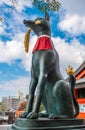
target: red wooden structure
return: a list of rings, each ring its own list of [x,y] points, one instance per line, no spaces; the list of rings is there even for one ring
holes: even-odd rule
[[[80,111],[78,117],[79,118],[84,118],[85,120],[85,60],[75,72],[74,75],[76,79],[75,93],[75,95],[79,104]]]

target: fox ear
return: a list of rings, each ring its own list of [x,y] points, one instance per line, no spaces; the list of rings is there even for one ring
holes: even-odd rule
[[[48,13],[46,11],[45,14],[45,19],[49,21],[50,21],[50,18]]]

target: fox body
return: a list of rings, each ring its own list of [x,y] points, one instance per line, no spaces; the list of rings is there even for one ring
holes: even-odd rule
[[[72,118],[76,116],[79,112],[79,108],[76,99],[75,99],[73,91],[75,83],[75,78],[72,76],[70,76],[69,84],[65,81],[60,71],[59,64],[59,57],[57,52],[55,49],[51,40],[51,33],[49,16],[46,12],[45,17],[46,18],[38,18],[33,21],[29,20],[24,20],[24,24],[32,29],[39,38],[41,37],[45,38],[46,36],[50,41],[51,48],[42,47],[41,49],[35,49],[33,52],[32,60],[31,73],[31,80],[29,88],[29,96],[26,109],[26,113],[25,111],[21,116],[21,118],[25,118],[34,119],[38,118],[39,114],[39,109],[41,102],[42,102],[45,108],[46,112],[45,114],[41,114],[41,116],[52,118],[67,118],[71,117]],[[33,104],[34,94],[36,89],[37,89],[36,96],[34,104],[34,107]],[[42,38],[42,42],[38,43],[43,45],[43,41],[44,41]],[[47,43],[48,42],[44,43],[47,44]]]

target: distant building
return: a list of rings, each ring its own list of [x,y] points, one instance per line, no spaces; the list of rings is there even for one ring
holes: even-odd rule
[[[11,96],[7,97],[2,97],[2,104],[6,107],[7,111],[9,109],[17,109],[18,105],[19,105],[20,99],[18,97],[14,96]]]
[[[10,108],[9,107],[8,97],[2,97],[2,104],[5,106],[6,110]]]
[[[23,97],[23,93],[22,93],[19,91],[17,96],[12,96],[6,97],[2,97],[2,103],[6,108],[6,110],[11,109],[17,109],[19,105],[19,104],[21,101]]]
[[[17,92],[17,96],[21,99],[23,99],[23,94],[20,90]]]

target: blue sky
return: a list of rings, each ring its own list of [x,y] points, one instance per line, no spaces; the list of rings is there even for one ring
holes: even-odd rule
[[[38,17],[44,17],[44,13],[43,15],[37,8],[32,7],[31,2],[31,0],[17,0],[17,5],[15,2],[15,9],[12,8],[12,3],[8,0],[0,0],[0,15],[3,19],[3,20],[0,24],[0,102],[3,95],[4,96],[15,96],[19,89],[20,90],[24,93],[24,95],[28,94],[28,90],[30,81],[30,71],[31,65],[32,49],[35,44],[37,37],[34,33],[34,32],[31,33],[30,44],[30,49],[27,55],[26,53],[25,53],[23,44],[25,32],[27,31],[27,27],[24,26],[23,21],[25,19],[34,19]],[[74,67],[75,71],[78,68],[85,59],[85,0],[63,0],[59,0],[62,6],[61,7],[59,11],[60,12],[51,12],[49,13],[50,17],[50,21],[52,32],[52,39],[55,47],[59,55],[60,59],[60,68],[62,73],[65,79],[67,76],[65,70],[69,64]]]

